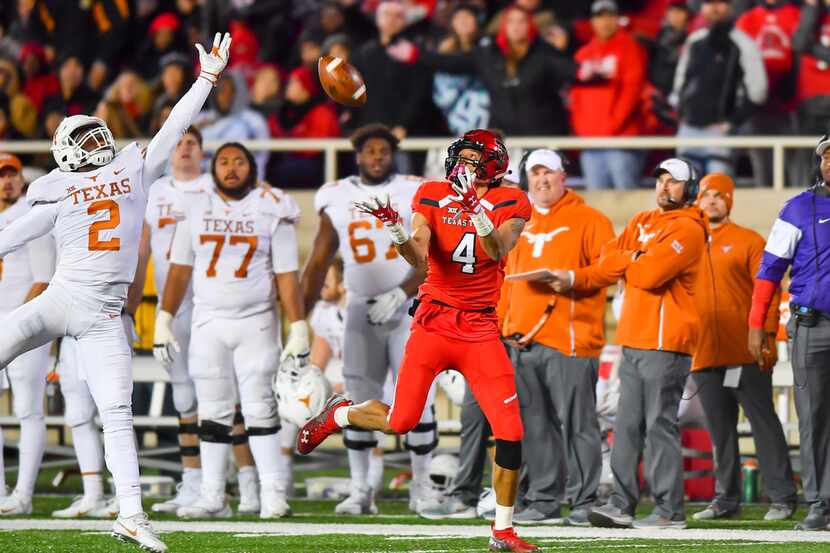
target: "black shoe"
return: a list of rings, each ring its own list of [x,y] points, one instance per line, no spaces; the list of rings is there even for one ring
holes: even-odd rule
[[[810,512],[803,520],[795,525],[795,530],[808,531],[818,531],[827,529],[828,523],[828,516],[819,512]]]

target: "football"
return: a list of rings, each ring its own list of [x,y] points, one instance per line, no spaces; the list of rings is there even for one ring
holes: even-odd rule
[[[318,76],[323,89],[329,97],[337,103],[349,106],[362,106],[367,100],[366,88],[363,78],[356,68],[339,57],[323,56],[318,59]]]

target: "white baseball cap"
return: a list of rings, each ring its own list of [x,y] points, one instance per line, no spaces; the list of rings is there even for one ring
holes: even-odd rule
[[[660,176],[663,172],[669,173],[675,180],[684,182],[691,180],[694,176],[693,171],[690,164],[682,159],[674,158],[669,158],[660,163],[654,170],[653,175],[656,177]]]
[[[525,162],[525,169],[528,174],[534,166],[541,165],[553,171],[564,171],[564,166],[563,161],[560,155],[553,150],[547,149],[539,149],[530,153]]]

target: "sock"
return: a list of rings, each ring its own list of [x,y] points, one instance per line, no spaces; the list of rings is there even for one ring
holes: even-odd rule
[[[348,449],[348,456],[351,479],[351,485],[352,489],[357,489],[362,488],[368,485],[367,478],[370,451],[367,449],[360,450]]]
[[[0,427],[0,497],[5,496],[6,490],[5,470],[4,461],[4,457],[3,453],[4,449],[4,440],[3,431]]]
[[[384,477],[384,459],[383,454],[372,450],[368,458],[368,483],[376,494],[378,494],[383,491]]]
[[[429,482],[429,473],[432,457],[432,453],[428,453],[423,455],[419,455],[412,451],[410,451],[410,457],[413,479],[414,481],[425,482]]]
[[[38,472],[41,464],[46,442],[46,429],[43,415],[27,417],[20,420],[19,467],[18,477],[15,490],[17,496],[31,498],[33,493]]]
[[[293,492],[293,452],[287,453],[281,449],[277,456],[277,461],[279,465],[279,470],[282,480],[282,486],[288,494]]]
[[[348,414],[351,406],[343,406],[336,409],[334,413],[334,421],[341,429],[349,425]]]
[[[102,444],[98,430],[93,421],[89,421],[71,428],[73,444],[82,477],[84,497],[99,498],[103,497],[103,479],[101,474],[104,465]]]
[[[182,475],[182,483],[186,486],[190,488],[198,490],[201,485],[202,476],[202,472],[201,468],[196,468],[184,467]]]
[[[210,442],[203,440],[200,443],[200,454],[202,462],[202,490],[211,494],[217,494],[224,493],[226,481],[226,474],[227,460],[230,453],[231,444],[225,443]]]
[[[280,453],[280,442],[278,434],[273,434],[249,436],[249,445],[256,464],[256,469],[259,474],[261,484],[271,484],[277,482],[284,482],[282,467],[279,458],[283,456]]]
[[[104,431],[104,445],[106,466],[112,475],[116,494],[119,501],[120,517],[127,518],[143,512],[140,487],[137,450],[133,426],[132,411],[130,405],[126,405],[104,410],[101,414]]]
[[[504,530],[512,527],[514,506],[503,506],[496,503],[494,524],[493,529],[496,530]]]

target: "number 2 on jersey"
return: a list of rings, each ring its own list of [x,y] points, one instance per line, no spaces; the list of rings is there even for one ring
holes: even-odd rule
[[[254,236],[247,236],[231,235],[229,241],[229,245],[233,246],[237,244],[248,244],[248,250],[245,255],[241,264],[234,273],[235,278],[246,278],[248,275],[248,267],[258,244],[258,237]],[[215,242],[213,254],[205,274],[209,278],[215,277],[217,273],[216,268],[218,261],[225,244],[226,235],[200,235],[200,244],[205,244],[211,242]]]
[[[120,212],[119,207],[116,201],[109,199],[94,202],[90,204],[87,210],[88,215],[94,215],[101,211],[108,211],[109,217],[105,220],[97,220],[90,225],[88,233],[88,251],[120,251],[120,238],[114,237],[109,240],[104,241],[100,240],[99,235],[101,231],[113,230],[117,228],[120,223]]]
[[[475,233],[465,233],[455,248],[452,254],[452,261],[461,264],[461,272],[467,274],[473,274],[475,271],[475,264],[476,260],[475,251]]]

